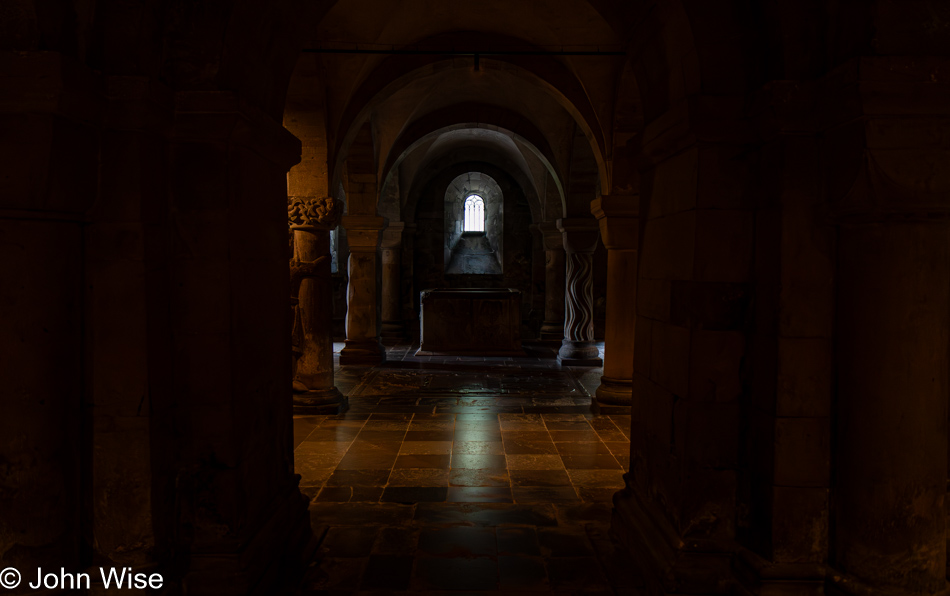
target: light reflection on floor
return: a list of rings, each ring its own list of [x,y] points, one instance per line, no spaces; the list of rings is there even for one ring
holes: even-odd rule
[[[320,560],[308,576],[306,593],[353,593],[383,589],[396,592],[437,593],[441,590],[472,590],[484,593],[520,593],[525,592],[633,594],[639,582],[607,537],[612,494],[622,486],[629,455],[629,415],[594,416],[590,412],[590,396],[600,379],[601,369],[560,369],[551,344],[530,345],[527,358],[414,357],[414,345],[388,348],[388,362],[378,367],[340,367],[336,385],[350,397],[350,411],[338,416],[295,416],[295,463],[303,491],[312,498],[311,511],[315,528],[327,529]]]

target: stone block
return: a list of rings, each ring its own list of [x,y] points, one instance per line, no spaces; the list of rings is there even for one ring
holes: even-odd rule
[[[98,551],[121,565],[132,565],[146,562],[149,550],[155,542],[152,526],[152,478],[149,429],[150,422],[148,416],[96,416],[94,422],[95,433],[93,440],[94,462],[92,507],[96,533],[96,540]]]
[[[99,199],[92,212],[92,218],[98,222],[107,221],[139,221],[143,214],[142,203],[164,200],[163,163],[163,149],[158,137],[138,132],[108,130],[102,133],[100,166],[101,170]]]
[[[4,114],[0,117],[0,127],[5,132],[0,140],[0,159],[4,165],[4,191],[0,200],[0,205],[5,209],[41,209],[45,205],[49,172],[50,151],[53,140],[53,117],[44,115]]]
[[[810,337],[830,337],[834,326],[834,278],[830,275],[822,279],[814,279],[810,282],[799,279],[788,283],[783,282],[781,286],[781,309],[779,319],[779,333],[787,336]],[[799,264],[792,267],[799,267],[803,270],[807,270],[807,266]],[[814,269],[810,272],[814,276]]]
[[[777,343],[776,412],[778,416],[795,417],[826,417],[830,415],[832,394],[833,370],[833,352],[831,340],[822,338],[795,338],[779,337]]]
[[[673,410],[676,399],[671,392],[655,383],[647,381],[640,388],[645,391],[642,401],[642,410],[643,430],[644,434],[659,441],[659,444],[665,446],[661,452],[668,454],[673,437]]]
[[[680,461],[676,456],[669,453],[669,446],[655,438],[650,437],[647,444],[647,452],[648,486],[647,491],[656,507],[674,527],[680,527],[679,523],[683,502],[683,482]]]
[[[633,361],[634,371],[644,375],[649,376],[651,367],[652,357],[652,328],[653,322],[648,318],[640,316],[637,319],[634,342],[634,352]]]
[[[773,335],[756,333],[751,338],[748,352],[750,356],[752,382],[750,407],[766,414],[775,415],[777,386],[778,352],[778,339]]]
[[[831,443],[830,436],[830,421],[826,418],[775,418],[775,429],[774,483],[778,486],[811,487],[825,487],[829,485]]]
[[[127,263],[142,260],[144,256],[144,250],[145,237],[142,224],[135,222],[101,222],[89,227],[84,239],[85,257],[92,262],[100,262],[104,266],[109,266],[105,263],[123,261]]]
[[[272,200],[262,201],[260,197],[269,197],[286,196],[287,185],[286,172],[281,170],[276,164],[248,150],[241,148],[235,148],[230,151],[228,163],[230,169],[234,172],[229,195],[229,211],[240,212],[247,216],[253,214],[262,219],[272,219],[287,222],[286,203],[281,200]]]
[[[755,225],[753,213],[749,211],[731,210],[701,210],[696,212],[696,230],[694,272],[692,279],[698,281],[721,282],[747,282],[751,276]]]
[[[689,280],[693,278],[696,228],[696,212],[686,211],[648,221],[645,227],[643,238],[643,248],[640,264],[642,278],[669,280]]]
[[[754,207],[754,192],[755,172],[758,165],[757,153],[744,146],[718,145],[711,147],[705,147],[699,151],[697,195],[696,204],[699,209],[721,209],[725,210],[748,209]]]
[[[228,261],[201,259],[186,260],[182,259],[175,263],[171,276],[172,287],[178,290],[173,293],[171,318],[175,323],[175,330],[184,333],[228,333],[231,324],[230,311],[231,291]]]
[[[420,300],[422,306],[420,335],[421,343],[419,354],[455,354],[476,353],[480,355],[522,355],[520,328],[521,322],[521,294],[518,290],[506,289],[443,289],[423,290]]]
[[[193,453],[203,464],[232,469],[240,465],[242,458],[237,438],[238,430],[235,419],[240,413],[233,408],[230,394],[224,399],[219,398],[214,400],[203,399],[199,396],[192,396],[182,393],[180,397],[181,402],[188,404],[183,410],[187,414],[182,424],[192,429],[202,429],[192,444]],[[228,393],[220,389],[218,393]],[[232,494],[227,499],[235,498]]]
[[[223,261],[229,259],[229,233],[227,224],[229,216],[227,210],[205,210],[203,211],[189,211],[175,215],[172,226],[172,244],[171,249],[173,254],[188,259],[199,259],[203,260],[212,259]]]
[[[98,184],[98,162],[99,148],[98,135],[92,127],[63,118],[53,118],[53,144],[50,151],[50,165],[46,182],[47,190],[41,209],[73,212],[85,210],[92,206]]]
[[[654,170],[653,186],[650,203],[649,219],[654,219],[696,208],[699,153],[698,148],[694,147],[659,163]]]
[[[736,402],[743,391],[740,373],[746,351],[745,335],[737,331],[712,331],[697,329],[692,334],[689,359],[689,400],[713,402]]]
[[[933,150],[942,151],[950,146],[950,119],[941,119],[929,118],[925,119],[905,118],[872,118],[867,121],[865,129],[867,147],[876,152],[882,149],[896,149]]]
[[[285,395],[289,396],[289,379],[286,375],[286,364],[290,359],[290,345],[285,339],[291,335],[290,322],[285,315],[286,298],[289,294],[289,282],[286,272],[286,260],[267,261],[260,259],[232,262],[230,279],[233,290],[230,307],[232,348],[230,352],[233,369],[233,387],[251,391],[262,400],[283,400]]]
[[[654,322],[652,329],[651,344],[652,342],[650,379],[668,391],[679,396],[687,396],[689,387],[689,370],[690,332],[688,328],[658,322]]]
[[[237,213],[232,211],[228,218],[228,234],[229,238],[228,251],[229,258],[242,261],[249,260],[287,260],[287,226],[286,215],[281,219],[269,219],[255,218],[249,212]]]
[[[697,403],[687,399],[677,400],[673,415],[673,451],[690,465],[702,468],[735,469],[738,464],[739,410],[737,404],[706,403]]]
[[[228,208],[230,183],[229,177],[228,154],[217,147],[205,143],[179,142],[173,145],[170,168],[171,176],[169,181],[171,193],[178,211],[205,210],[224,210]]]
[[[760,333],[773,336],[778,333],[780,316],[779,306],[780,302],[780,288],[778,280],[764,280],[760,279],[754,284],[755,300],[755,310],[753,314],[755,318],[755,329]]]
[[[644,278],[640,277],[637,283],[636,309],[639,316],[663,322],[670,322],[670,300],[671,282],[667,280]]]
[[[711,330],[744,330],[748,314],[748,308],[752,298],[752,289],[748,284],[726,283],[698,283],[674,280],[671,284],[671,298],[670,321],[673,325],[690,326],[699,326]]]
[[[779,285],[780,280],[781,268],[775,265],[781,260],[782,214],[777,208],[768,210],[760,210],[755,213],[755,239],[754,262],[755,279],[757,284]]]
[[[805,337],[828,337],[832,334],[834,321],[835,265],[835,233],[831,226],[815,220],[814,208],[811,204],[815,199],[809,195],[784,196],[781,243],[780,314],[779,322],[781,335]]]
[[[679,508],[681,512],[677,528],[683,539],[714,539],[729,540],[735,538],[736,500],[736,471],[727,469],[696,468],[687,463],[687,469],[684,473],[682,493],[683,499]]]
[[[232,368],[230,349],[230,336],[225,333],[192,333],[185,334],[176,344],[173,363],[175,372],[175,390],[181,403],[214,403],[217,407],[228,408],[231,400],[232,378]]]
[[[773,472],[775,461],[776,442],[775,437],[775,419],[771,414],[756,410],[751,410],[748,415],[747,422],[747,447],[749,472],[756,481],[764,482],[769,485],[773,485]]]
[[[776,486],[772,488],[772,560],[778,563],[822,563],[828,555],[829,534],[829,490],[824,488],[785,487]]]
[[[93,288],[87,295],[88,322],[94,347],[89,356],[93,370],[91,400],[98,410],[105,408],[118,415],[133,416],[149,411],[148,386],[145,271],[141,261],[125,260],[91,261],[87,266],[87,277]]]

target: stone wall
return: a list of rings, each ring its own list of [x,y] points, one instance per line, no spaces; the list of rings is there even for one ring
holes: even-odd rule
[[[502,274],[504,266],[504,196],[497,182],[486,174],[478,172],[468,172],[457,177],[451,182],[445,192],[444,207],[444,234],[443,261],[445,270],[447,275],[466,274]],[[481,197],[484,203],[484,239],[463,233],[464,211],[465,200],[472,194]]]
[[[445,201],[446,190],[459,176],[454,168],[434,178],[422,192],[417,205],[414,222],[416,226],[412,241],[411,255],[413,269],[403,271],[403,279],[413,280],[412,300],[414,317],[418,316],[419,293],[422,289],[445,287],[473,287],[514,288],[523,291],[522,310],[525,319],[530,308],[529,296],[532,288],[532,248],[533,238],[529,230],[532,220],[524,192],[505,172],[493,166],[482,165],[479,173],[473,163],[465,166],[464,176],[469,176],[469,170],[495,181],[497,186],[497,216],[487,214],[486,229],[495,218],[502,219],[503,227],[495,226],[496,242],[502,249],[500,263],[502,272],[495,274],[450,274],[445,271],[446,245],[446,225],[455,223],[454,218],[445,213],[446,206],[456,204]],[[461,236],[456,231],[452,237]]]

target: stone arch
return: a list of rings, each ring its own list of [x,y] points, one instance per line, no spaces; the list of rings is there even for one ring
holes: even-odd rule
[[[542,162],[559,185],[561,177],[556,159],[547,138],[534,124],[520,113],[500,106],[470,103],[465,103],[447,107],[419,118],[404,127],[397,140],[393,143],[381,172],[381,179],[385,180],[391,170],[397,167],[403,159],[422,143],[436,135],[452,130],[464,128],[486,128],[492,130],[498,129],[523,139],[526,145]]]
[[[543,214],[539,192],[532,178],[504,155],[496,151],[487,151],[483,149],[461,148],[439,155],[418,168],[406,191],[401,209],[405,221],[413,221],[421,190],[433,177],[446,170],[455,168],[461,163],[483,163],[503,171],[515,181],[526,195],[534,223],[542,222]]]
[[[530,81],[542,91],[556,100],[572,117],[584,133],[597,160],[602,185],[607,187],[607,177],[605,161],[605,141],[602,129],[580,83],[560,62],[552,61],[546,65],[560,76],[539,75],[516,59],[507,60],[502,57],[481,60],[481,68],[485,71],[495,71],[505,77]],[[452,67],[454,61],[448,60],[431,61],[390,59],[379,65],[379,78],[369,78],[352,97],[341,120],[337,148],[333,151],[336,156],[335,172],[341,165],[340,156],[344,156],[354,137],[353,125],[366,120],[379,102],[419,76],[436,74]]]

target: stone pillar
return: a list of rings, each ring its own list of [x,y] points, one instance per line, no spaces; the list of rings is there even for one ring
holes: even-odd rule
[[[878,221],[849,223],[839,226],[837,303],[838,333],[838,388],[836,506],[836,567],[866,585],[901,589],[900,594],[936,594],[946,587],[946,523],[944,505],[947,477],[948,306],[950,302],[950,246],[946,219],[930,220],[928,212],[916,221]]]
[[[825,189],[842,189],[839,196],[832,195],[831,216],[837,224],[835,306],[836,411],[834,417],[833,578],[841,592],[856,594],[933,595],[950,593],[946,573],[946,523],[948,419],[948,364],[950,353],[950,180],[944,175],[950,131],[950,94],[945,87],[934,87],[932,73],[950,66],[946,57],[922,65],[914,58],[861,58],[841,70],[840,95],[862,118],[824,132],[822,152],[860,167],[859,171],[826,167]]]
[[[562,340],[564,336],[564,313],[565,301],[564,297],[565,283],[565,257],[562,234],[555,222],[544,222],[539,225],[541,231],[545,253],[545,283],[544,320],[541,328],[540,339],[545,340]]]
[[[638,204],[639,196],[602,196],[592,202],[591,210],[599,222],[601,237],[608,252],[607,305],[604,357],[604,371],[592,408],[596,409],[601,405],[616,405],[630,407],[632,402],[634,337],[636,318],[637,265],[639,231]]]
[[[349,247],[346,327],[346,335],[345,346],[340,355],[340,364],[347,365],[353,364],[370,365],[379,364],[385,360],[385,352],[380,340],[380,319],[378,315],[377,268],[378,260],[377,256],[382,230],[387,222],[384,217],[365,215],[344,215],[342,224],[346,230]]]
[[[5,313],[0,319],[0,336],[3,347],[0,370],[4,398],[0,402],[0,458],[4,463],[4,492],[0,531],[5,536],[0,568],[18,567],[25,577],[39,567],[80,571],[87,493],[94,480],[82,460],[93,453],[89,431],[93,408],[82,406],[103,397],[88,394],[94,387],[90,361],[84,362],[84,349],[92,342],[84,316],[99,304],[83,305],[90,281],[84,269],[84,238],[89,222],[85,213],[97,203],[99,156],[97,113],[102,107],[98,92],[103,81],[76,58],[52,52],[20,52],[0,54],[0,83],[4,97],[0,110],[3,121],[0,149],[3,154],[3,190],[0,194],[0,269],[3,273],[0,294]],[[126,252],[141,245],[140,236],[125,234],[121,246]]]
[[[169,262],[164,284],[169,287],[170,328],[156,330],[171,337],[168,377],[148,379],[160,389],[167,384],[162,401],[150,403],[161,424],[153,423],[153,469],[160,470],[156,484],[166,488],[152,502],[164,509],[167,521],[158,526],[174,537],[173,547],[187,565],[182,582],[186,593],[232,595],[278,591],[275,580],[300,557],[312,535],[306,497],[298,490],[299,477],[293,473],[293,412],[288,301],[291,294],[287,248],[287,171],[300,160],[301,142],[267,115],[228,91],[188,91],[175,93],[174,123],[168,142],[168,211],[173,214],[175,234],[168,239]]]
[[[564,335],[557,359],[562,365],[579,366],[602,366],[602,361],[594,341],[593,326],[593,254],[599,238],[597,223],[594,219],[566,218],[557,220],[557,227],[562,232],[566,258],[566,279]]]
[[[334,385],[334,371],[332,337],[332,307],[329,235],[338,222],[342,204],[331,198],[317,198],[308,200],[294,199],[289,206],[289,216],[294,236],[294,256],[291,265],[291,292],[297,296],[297,318],[295,326],[299,339],[300,357],[297,362],[294,381],[294,413],[337,413],[346,409],[347,399]]]
[[[382,270],[382,291],[381,314],[382,320],[381,333],[382,341],[388,345],[394,345],[405,339],[405,326],[402,318],[400,277],[401,273],[401,262],[402,234],[405,226],[405,222],[391,222],[383,233],[381,244]]]

